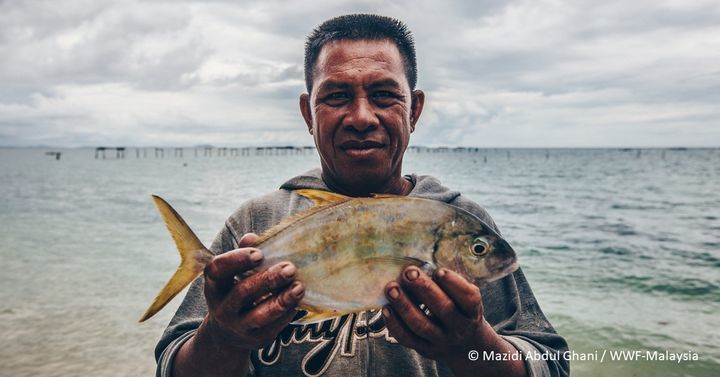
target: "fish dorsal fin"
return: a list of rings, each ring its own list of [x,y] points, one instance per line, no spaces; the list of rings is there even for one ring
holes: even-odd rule
[[[381,199],[400,198],[407,198],[407,196],[396,195],[390,194],[382,194],[374,193],[370,195],[376,199]]]
[[[353,198],[320,190],[303,189],[292,191],[313,201],[315,205],[306,210],[298,212],[287,217],[261,234],[255,245],[259,245],[271,238],[283,230],[303,219],[324,210],[346,202]]]
[[[343,195],[327,191],[311,189],[301,189],[297,190],[294,190],[295,193],[313,201],[316,206],[321,206],[325,205],[334,204],[347,201],[351,199],[350,197]]]

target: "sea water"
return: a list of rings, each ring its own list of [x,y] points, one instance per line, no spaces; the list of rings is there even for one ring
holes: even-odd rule
[[[405,158],[405,173],[429,174],[484,206],[490,212],[506,239],[514,246],[539,303],[558,332],[565,336],[574,352],[586,355],[607,353],[604,360],[576,360],[571,363],[573,376],[716,376],[720,367],[720,334],[718,326],[720,298],[720,149],[482,149],[475,151],[431,153],[409,152]],[[94,149],[53,149],[63,153],[59,160],[45,154],[50,148],[0,148],[0,359],[2,376],[137,376],[154,374],[153,348],[181,300],[177,297],[167,308],[146,323],[138,324],[137,320],[178,265],[177,252],[149,196],[154,193],[163,196],[178,210],[204,243],[209,244],[227,216],[245,200],[278,188],[286,179],[319,165],[317,153],[289,155],[204,155],[205,150],[184,149],[183,158],[166,148],[164,158],[156,157],[152,148],[137,154],[132,148],[119,160],[111,150],[105,159],[94,157]],[[612,359],[610,352],[624,351],[697,354],[697,360],[676,361]]]

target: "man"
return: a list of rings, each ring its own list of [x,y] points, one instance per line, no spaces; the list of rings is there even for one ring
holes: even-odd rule
[[[441,269],[431,277],[415,267],[408,267],[396,281],[387,283],[386,292],[390,304],[381,311],[347,315],[312,325],[289,325],[304,294],[303,282],[295,280],[297,269],[287,261],[244,279],[235,278],[263,260],[262,251],[251,247],[258,234],[291,214],[310,207],[309,201],[291,192],[303,188],[327,190],[353,196],[365,196],[374,193],[415,196],[441,200],[465,209],[494,226],[488,214],[479,206],[428,176],[402,176],[402,159],[425,103],[423,91],[415,90],[416,66],[413,40],[405,25],[394,19],[372,15],[348,15],[326,21],[309,36],[306,47],[305,72],[308,93],[300,96],[300,110],[320,154],[321,168],[289,180],[279,190],[243,204],[228,220],[211,248],[219,255],[205,268],[204,275],[194,283],[156,349],[159,376],[241,376],[246,374],[282,376],[306,375],[395,376],[405,375],[482,376],[568,375],[568,364],[556,353],[568,350],[564,339],[556,334],[542,313],[521,270],[480,290],[455,272]],[[551,355],[555,359],[547,361],[519,357],[541,353]],[[478,361],[472,359],[473,351],[478,351]],[[431,314],[419,308],[422,303]]]

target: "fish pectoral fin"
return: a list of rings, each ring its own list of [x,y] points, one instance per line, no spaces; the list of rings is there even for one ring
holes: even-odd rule
[[[350,289],[359,285],[363,285],[364,279],[371,276],[374,279],[385,279],[389,281],[397,278],[407,266],[416,266],[420,268],[430,275],[434,272],[435,268],[434,263],[425,261],[420,259],[406,256],[375,256],[351,260],[318,273],[316,279],[324,279],[331,281],[341,277],[340,281],[348,282],[345,288]]]
[[[412,265],[418,267],[430,276],[432,276],[437,269],[437,267],[435,263],[417,258],[408,256],[378,256],[376,257],[372,257],[357,261],[357,263],[368,262],[379,262],[391,265],[396,267],[400,274],[404,268]]]
[[[295,324],[303,325],[320,322],[329,319],[353,312],[351,311],[343,311],[328,309],[323,309],[302,305],[298,308],[307,312],[308,313],[290,323]]]
[[[364,261],[379,261],[388,263],[392,264],[396,264],[409,266],[410,265],[421,266],[428,263],[428,262],[418,258],[407,256],[375,256],[357,260],[359,264]]]
[[[327,191],[311,189],[301,189],[292,191],[310,200],[317,206],[327,205],[330,204],[334,204],[347,201],[351,199],[350,197],[343,195]]]

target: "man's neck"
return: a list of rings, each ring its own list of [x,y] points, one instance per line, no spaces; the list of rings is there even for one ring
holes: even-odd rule
[[[343,186],[323,172],[321,176],[328,188],[335,192],[346,195],[356,197],[366,197],[375,194],[386,194],[406,196],[411,192],[414,186],[412,182],[401,176],[394,177],[384,184],[371,186],[365,186],[349,189],[344,185]]]

